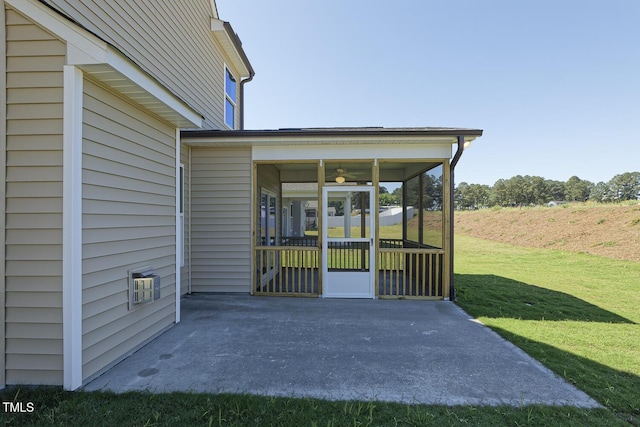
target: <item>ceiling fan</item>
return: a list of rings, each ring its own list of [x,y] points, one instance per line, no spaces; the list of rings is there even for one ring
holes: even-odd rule
[[[335,173],[327,176],[327,178],[332,179],[330,178],[335,178],[336,183],[341,184],[345,182],[346,178],[353,179],[357,179],[357,174],[352,173],[348,173],[347,169],[339,167],[335,169]]]

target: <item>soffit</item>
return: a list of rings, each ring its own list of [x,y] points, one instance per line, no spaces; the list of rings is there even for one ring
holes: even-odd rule
[[[202,116],[165,90],[155,81],[141,81],[132,76],[128,76],[108,63],[98,64],[80,64],[76,65],[88,75],[123,95],[176,126],[182,128],[200,127],[202,123]]]

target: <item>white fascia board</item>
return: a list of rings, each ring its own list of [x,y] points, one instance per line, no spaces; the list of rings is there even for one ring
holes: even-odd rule
[[[211,137],[193,137],[185,136],[183,142],[193,146],[216,146],[220,147],[229,146],[234,147],[241,146],[245,147],[264,146],[276,146],[333,145],[331,146],[344,145],[365,144],[372,147],[383,145],[394,145],[394,146],[411,144],[416,145],[448,145],[457,144],[457,138],[454,136],[433,136],[429,137],[419,136],[322,136],[324,135],[292,137],[278,135],[276,130],[273,136],[248,136],[241,138],[235,137],[223,137],[219,136]]]
[[[35,22],[47,29],[67,44],[67,65],[72,65],[80,67],[100,65],[118,72],[131,82],[139,87],[148,95],[169,108],[175,114],[167,114],[164,118],[179,127],[187,128],[192,127],[201,128],[203,120],[201,115],[192,109],[114,48],[96,36],[92,34],[35,0],[5,0],[6,3]],[[175,120],[176,113],[181,119]]]
[[[283,160],[315,160],[319,159],[330,160],[362,159],[365,152],[366,158],[391,159],[411,159],[415,158],[432,159],[451,158],[451,144],[427,145],[382,145],[355,144],[351,145],[335,145],[329,150],[326,145],[284,146],[279,147],[269,146],[252,146],[252,157],[254,161]]]
[[[220,33],[222,32],[227,33],[224,29],[224,21],[221,20],[216,18],[212,18],[211,21],[211,30],[215,33]]]
[[[217,19],[219,17],[217,9],[217,6],[215,0],[210,0],[211,7],[212,11],[212,16]]]

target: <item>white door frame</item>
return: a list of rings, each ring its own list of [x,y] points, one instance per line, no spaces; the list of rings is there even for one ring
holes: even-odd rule
[[[324,186],[322,193],[322,211],[323,215],[322,228],[322,251],[323,267],[322,274],[323,280],[322,297],[343,298],[375,298],[374,286],[376,273],[377,273],[374,241],[375,235],[375,216],[374,207],[375,187],[362,185],[360,186]],[[369,192],[369,217],[366,221],[370,231],[366,237],[350,237],[332,238],[328,237],[328,205],[329,193],[344,193],[347,192]],[[369,245],[369,271],[329,271],[328,259],[328,248],[330,242],[354,242],[365,243]],[[345,211],[345,218],[350,214]],[[346,232],[344,236],[350,236]]]

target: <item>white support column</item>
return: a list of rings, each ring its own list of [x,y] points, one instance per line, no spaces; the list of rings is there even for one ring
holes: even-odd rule
[[[344,238],[351,238],[351,210],[352,212],[351,199],[352,195],[351,192],[347,192],[344,202],[343,207],[344,205]]]
[[[183,241],[181,237],[183,234],[180,229],[182,227],[181,214],[180,209],[181,211],[181,189],[180,168],[181,164],[180,155],[181,148],[180,129],[176,127],[176,151],[175,155],[176,159],[175,170],[175,187],[176,191],[175,214],[175,219],[176,228],[175,233],[176,237],[175,270],[175,322],[179,324],[181,316],[180,308],[181,290],[181,272]]]
[[[63,103],[64,116],[63,123],[63,283],[63,385],[65,390],[75,390],[82,385],[82,279],[82,121],[83,99],[83,72],[75,66],[65,65],[63,71],[64,80]]]

